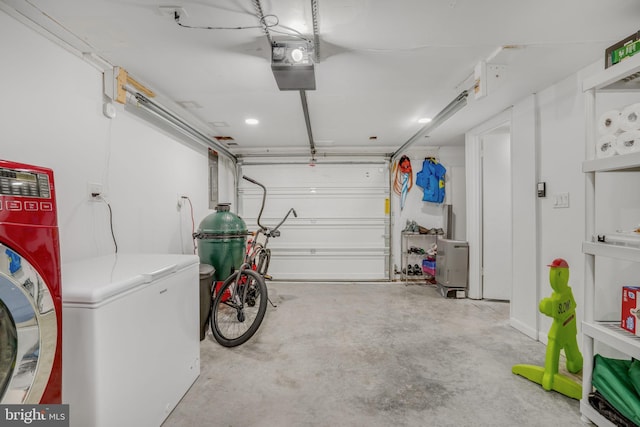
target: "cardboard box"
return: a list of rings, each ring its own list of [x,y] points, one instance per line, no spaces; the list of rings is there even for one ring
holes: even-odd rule
[[[640,328],[637,323],[640,319],[640,302],[639,304],[640,296],[640,286],[624,286],[622,290],[622,302],[621,325],[622,328],[636,335],[640,336]]]
[[[607,48],[605,51],[605,68],[608,68],[616,64],[626,57],[631,56],[636,53],[638,45],[634,43],[640,39],[640,31],[639,31],[630,35],[624,39]]]

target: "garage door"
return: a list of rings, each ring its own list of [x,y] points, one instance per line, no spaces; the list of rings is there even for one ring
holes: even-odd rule
[[[272,259],[269,271],[276,280],[380,280],[389,278],[389,217],[387,205],[389,196],[389,171],[388,162],[382,161],[362,164],[317,164],[313,166],[306,164],[243,164],[240,172],[260,182],[268,188],[266,205],[261,222],[265,225],[275,225],[292,206],[299,216],[287,222],[281,229],[281,237],[271,240]],[[262,194],[260,188],[244,180],[239,181],[239,213],[247,223],[250,230],[254,229]]]

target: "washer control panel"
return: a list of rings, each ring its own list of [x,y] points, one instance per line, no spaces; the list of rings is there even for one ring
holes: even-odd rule
[[[0,168],[0,195],[24,197],[30,197],[48,199],[51,197],[49,178],[47,174],[23,171],[4,168]]]

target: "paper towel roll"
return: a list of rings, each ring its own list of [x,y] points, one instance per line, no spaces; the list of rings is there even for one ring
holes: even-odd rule
[[[610,157],[617,154],[616,148],[617,138],[613,133],[608,135],[601,136],[598,140],[596,148],[596,157],[601,158]]]
[[[612,134],[619,130],[620,118],[620,112],[616,110],[611,110],[602,114],[598,120],[598,130],[601,135]]]
[[[624,132],[617,137],[615,145],[615,150],[620,154],[626,154],[638,151],[640,150],[640,130],[634,130],[632,131]]]
[[[623,109],[620,115],[619,126],[622,131],[629,131],[633,130],[640,129],[640,103],[636,103],[628,106]]]

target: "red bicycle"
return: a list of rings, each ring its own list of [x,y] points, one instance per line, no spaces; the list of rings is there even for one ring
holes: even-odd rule
[[[272,252],[267,247],[269,239],[280,236],[279,228],[291,214],[297,217],[295,210],[291,208],[280,222],[273,228],[262,225],[260,221],[264,209],[266,198],[266,188],[258,182],[243,175],[244,179],[263,188],[262,204],[257,220],[258,230],[252,234],[253,238],[249,241],[243,262],[239,269],[226,279],[220,288],[216,290],[211,311],[210,322],[213,335],[217,342],[226,347],[234,347],[242,344],[254,335],[265,317],[268,295],[265,279],[270,278],[267,274]]]

